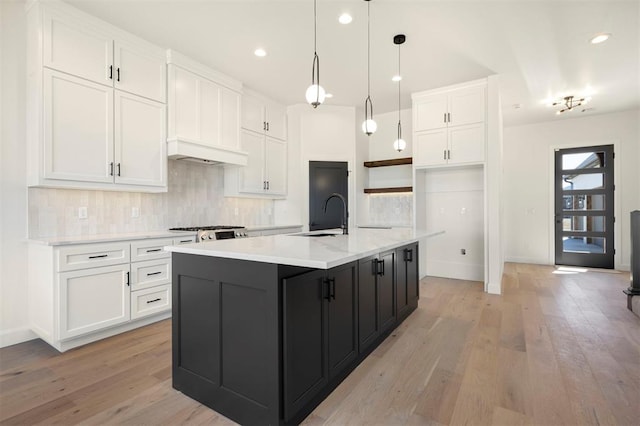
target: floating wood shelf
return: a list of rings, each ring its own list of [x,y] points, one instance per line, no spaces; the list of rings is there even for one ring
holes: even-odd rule
[[[408,186],[406,187],[398,187],[376,188],[366,188],[364,189],[364,193],[370,194],[377,193],[393,193],[412,192],[412,186]]]
[[[412,164],[412,157],[407,157],[405,158],[399,158],[395,159],[385,160],[372,161],[364,162],[364,166],[369,168],[374,167],[379,167],[392,166]]]

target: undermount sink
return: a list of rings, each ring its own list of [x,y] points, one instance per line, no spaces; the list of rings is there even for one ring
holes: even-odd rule
[[[305,233],[303,234],[290,234],[293,236],[313,237],[325,237],[330,236],[334,237],[338,234],[332,233]]]

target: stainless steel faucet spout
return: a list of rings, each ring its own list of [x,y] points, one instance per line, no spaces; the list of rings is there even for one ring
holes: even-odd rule
[[[338,198],[342,201],[343,207],[343,211],[342,226],[343,235],[348,235],[348,217],[347,204],[344,196],[339,193],[333,193],[325,200],[324,209],[323,209],[326,214],[327,205],[330,199],[334,198]]]

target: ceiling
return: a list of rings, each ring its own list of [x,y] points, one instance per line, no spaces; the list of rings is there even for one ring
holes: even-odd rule
[[[640,108],[640,1],[514,0],[505,1],[407,0],[372,0],[371,6],[371,93],[375,114],[398,110],[398,85],[390,80],[398,69],[398,49],[392,40],[395,34],[404,33],[408,39],[401,49],[402,84],[402,108],[411,107],[410,93],[499,74],[504,123],[508,126]],[[158,45],[176,50],[243,82],[245,86],[261,92],[288,105],[304,102],[304,93],[310,83],[313,54],[313,0],[65,0],[70,4]],[[367,89],[366,22],[367,1],[317,0],[318,20],[317,51],[320,59],[321,85],[335,96],[327,104],[363,107]],[[559,116],[544,101],[567,95],[592,96],[590,104]],[[600,31],[614,34],[606,43],[591,45],[588,40]],[[341,25],[337,19],[342,12],[349,12],[354,18],[350,25]],[[260,46],[268,52],[265,58],[257,58],[253,53]]]

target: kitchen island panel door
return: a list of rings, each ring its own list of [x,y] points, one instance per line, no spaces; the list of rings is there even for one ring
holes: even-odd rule
[[[263,351],[270,346],[268,341],[278,336],[269,336],[269,311],[263,308],[268,304],[268,293],[264,289],[256,288],[235,283],[221,282],[221,289],[221,358],[221,386],[264,406],[269,406],[269,385],[271,360],[263,355]]]
[[[283,338],[284,352],[283,360],[284,374],[284,415],[285,421],[289,420],[315,396],[319,393],[328,382],[327,365],[324,348],[326,347],[326,313],[324,298],[330,296],[325,280],[325,271],[317,270],[301,275],[283,280],[283,289],[284,305],[283,316],[284,334]]]
[[[396,321],[396,313],[395,290],[396,284],[395,267],[395,251],[391,251],[380,255],[381,264],[378,270],[378,295],[380,332],[382,333],[392,328]]]
[[[327,272],[330,286],[330,299],[328,305],[329,312],[328,317],[329,322],[328,331],[329,336],[328,340],[329,378],[335,377],[354,361],[358,352],[357,329],[357,296],[356,263],[354,262],[345,266],[334,268]]]
[[[219,310],[219,287],[212,281],[185,275],[180,275],[177,285],[178,298],[180,305],[189,307],[189,309],[180,309],[178,317],[173,319],[177,321],[178,331],[178,348],[177,360],[174,358],[174,368],[185,370],[210,382],[218,385],[220,381],[219,361],[220,347],[219,338],[203,338],[207,336],[219,336],[219,316],[210,314]]]
[[[358,302],[359,352],[362,353],[374,342],[379,333],[377,310],[376,264],[377,258],[376,256],[366,259],[360,259],[358,262],[358,282]]]

